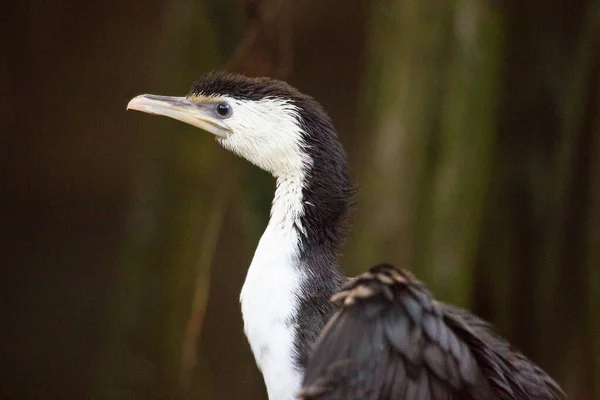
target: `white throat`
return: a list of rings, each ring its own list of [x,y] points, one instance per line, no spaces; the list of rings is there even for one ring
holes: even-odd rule
[[[278,178],[276,191],[271,211],[271,218],[257,248],[240,295],[240,299],[244,323],[244,329],[250,343],[252,351],[266,383],[269,400],[294,400],[301,384],[302,373],[295,364],[294,334],[297,327],[296,316],[298,311],[300,288],[303,276],[299,263],[300,239],[298,232],[302,232],[301,219],[304,212],[302,201],[302,185],[304,173]]]

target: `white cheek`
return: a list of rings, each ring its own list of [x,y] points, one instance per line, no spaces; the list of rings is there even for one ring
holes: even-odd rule
[[[233,133],[226,139],[219,140],[224,147],[230,150],[276,176],[295,174],[299,173],[310,161],[303,148],[302,130],[298,121],[298,111],[297,107],[285,100],[267,98],[259,101],[245,101],[233,99],[226,99],[232,104],[234,114],[226,121]]]

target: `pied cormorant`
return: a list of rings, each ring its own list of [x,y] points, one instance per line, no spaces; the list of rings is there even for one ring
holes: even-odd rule
[[[131,99],[127,108],[174,118],[213,134],[219,144],[276,177],[276,188],[269,222],[252,259],[240,297],[245,332],[257,363],[263,375],[270,400],[325,399],[557,399],[563,396],[559,387],[550,377],[493,331],[490,325],[467,311],[434,300],[428,291],[410,273],[382,264],[355,278],[345,278],[338,265],[338,251],[345,234],[353,187],[348,174],[347,158],[329,117],[318,102],[284,82],[268,78],[250,78],[230,73],[211,73],[201,77],[184,97],[142,95]]]

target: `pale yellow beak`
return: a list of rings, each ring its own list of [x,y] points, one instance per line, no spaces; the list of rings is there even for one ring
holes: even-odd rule
[[[144,94],[134,98],[128,103],[127,108],[147,113],[166,116],[186,123],[204,130],[219,137],[226,138],[231,134],[231,129],[227,126],[223,120],[217,118],[214,113],[214,103],[210,102],[192,101],[185,97],[175,97]]]

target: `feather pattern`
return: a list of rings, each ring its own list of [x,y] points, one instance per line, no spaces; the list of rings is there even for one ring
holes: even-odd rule
[[[492,331],[490,325],[464,310],[435,301],[425,287],[408,272],[398,270],[386,264],[380,264],[368,272],[350,280],[332,299],[340,308],[322,331],[305,373],[304,384],[298,398],[327,400],[344,399],[407,399],[412,400],[477,399],[560,399],[563,395],[557,384],[540,369]]]

